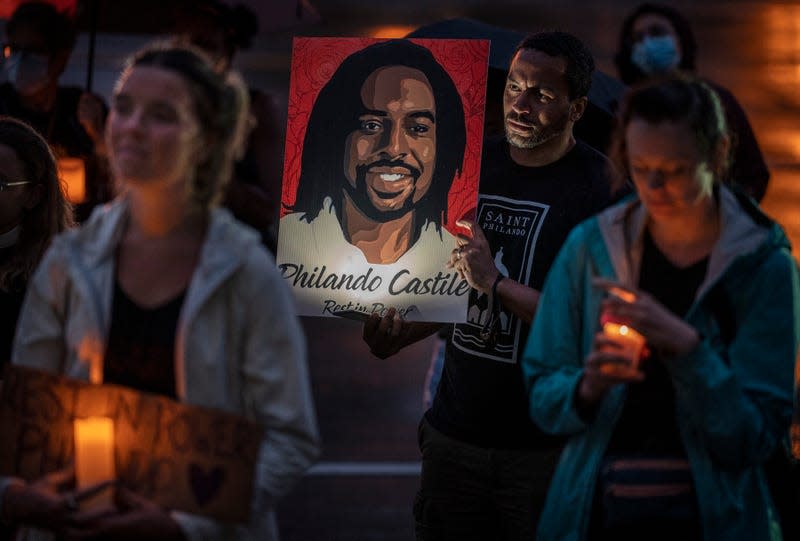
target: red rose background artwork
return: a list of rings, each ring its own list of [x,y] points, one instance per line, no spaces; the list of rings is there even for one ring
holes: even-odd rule
[[[457,233],[456,221],[463,217],[471,217],[476,203],[480,165],[488,55],[488,42],[483,40],[415,39],[409,41],[428,48],[452,79],[461,97],[464,109],[467,140],[461,174],[454,179],[448,198],[448,217],[445,228],[453,234]],[[385,40],[370,38],[295,38],[293,45],[283,183],[281,218],[285,215],[294,203],[300,173],[303,142],[309,117],[318,94],[347,56],[366,47]]]

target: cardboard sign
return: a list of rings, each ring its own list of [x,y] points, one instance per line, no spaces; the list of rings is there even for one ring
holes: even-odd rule
[[[13,475],[32,480],[67,466],[74,457],[73,424],[74,419],[98,416],[114,419],[116,473],[125,486],[165,507],[234,522],[247,521],[249,516],[254,471],[263,432],[260,426],[249,420],[229,413],[178,403],[172,400],[114,385],[94,385],[18,366],[7,366],[0,395],[0,475]]]
[[[277,258],[279,269],[295,295],[299,315],[362,318],[395,307],[405,319],[416,321],[466,322],[468,285],[455,269],[444,267],[456,247],[457,234],[469,234],[455,224],[461,218],[473,218],[478,192],[488,59],[488,40],[383,40],[368,38],[295,38],[293,47],[281,214]]]

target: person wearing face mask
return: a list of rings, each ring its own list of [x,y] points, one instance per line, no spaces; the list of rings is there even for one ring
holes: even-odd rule
[[[105,160],[104,127],[107,108],[101,98],[77,87],[59,86],[58,81],[65,68],[75,42],[76,32],[73,22],[49,3],[29,2],[21,5],[14,11],[6,25],[6,39],[2,51],[2,68],[7,82],[0,85],[0,113],[22,120],[32,126],[51,146],[57,160],[69,157],[82,159],[85,166],[87,186],[85,200],[76,206],[76,218],[83,222],[94,206],[110,199],[112,194]]]
[[[696,72],[697,44],[688,20],[679,12],[670,6],[654,3],[643,3],[624,19],[619,36],[618,48],[614,60],[620,77],[627,85],[636,85],[658,77],[668,76],[680,71],[692,73]],[[745,112],[731,92],[717,84],[706,80],[720,98],[731,135],[731,162],[726,179],[727,184],[735,186],[759,202],[763,199],[767,188],[770,174],[759,146]]]
[[[48,64],[48,59],[47,55],[23,50],[13,50],[9,47],[7,62],[7,75],[9,80],[22,95],[33,95],[40,92],[47,86]]]

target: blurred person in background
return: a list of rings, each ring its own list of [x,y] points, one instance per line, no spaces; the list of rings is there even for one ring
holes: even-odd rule
[[[0,113],[25,121],[38,131],[50,145],[57,160],[68,157],[79,158],[83,161],[86,175],[86,199],[75,206],[77,221],[84,222],[95,206],[111,199],[113,192],[108,173],[104,135],[104,129],[107,109],[101,98],[76,87],[59,85],[59,79],[64,71],[75,43],[76,33],[74,22],[50,4],[42,2],[22,3],[13,13],[6,25],[6,40],[3,46],[3,67],[7,81],[0,86]]]
[[[666,76],[680,72],[694,73],[696,68],[697,44],[688,20],[676,9],[667,5],[655,3],[643,3],[624,19],[619,36],[617,52],[613,58],[620,77],[627,85],[634,85],[656,77]],[[739,188],[758,202],[762,200],[766,192],[770,174],[759,146],[745,112],[732,93],[716,83],[705,81],[715,90],[723,105],[731,142],[731,163],[723,181]]]
[[[28,281],[42,257],[53,236],[72,225],[72,213],[70,205],[66,202],[58,179],[55,160],[46,142],[31,127],[10,117],[0,116],[0,379],[2,379],[2,366],[11,359],[11,347],[19,313]]]
[[[102,381],[168,397],[187,403],[238,413],[263,425],[265,432],[254,473],[253,501],[240,503],[251,508],[249,524],[225,523],[191,514],[167,510],[121,487],[117,492],[116,507],[106,515],[75,514],[75,495],[45,485],[13,478],[0,478],[0,509],[5,522],[53,530],[68,540],[278,540],[274,505],[319,455],[319,440],[305,357],[305,343],[288,289],[257,234],[215,205],[229,176],[242,112],[236,88],[229,86],[201,55],[183,47],[154,45],[141,50],[129,62],[116,85],[106,133],[112,170],[121,190],[116,200],[95,212],[86,225],[55,240],[31,282],[16,335],[13,362],[79,379],[88,379],[90,367],[101,361]]]
[[[250,88],[249,92],[250,110],[249,134],[241,156],[237,157],[232,178],[226,189],[223,205],[230,209],[236,218],[259,231],[266,246],[275,253],[281,193],[283,142],[280,116],[273,98],[260,90]],[[216,70],[220,73],[229,73],[236,53],[240,50],[249,48],[258,30],[258,22],[255,13],[242,4],[230,5],[218,0],[199,0],[188,4],[178,13],[175,31],[179,42],[189,43],[205,51],[212,59]]]
[[[549,273],[522,362],[532,419],[546,432],[570,437],[555,472],[538,531],[538,540],[779,540],[782,536],[763,467],[785,441],[792,412],[794,362],[800,338],[800,277],[784,232],[747,197],[723,186],[729,143],[722,106],[713,90],[703,82],[681,78],[656,83],[633,90],[622,106],[614,153],[619,171],[632,179],[638,193],[574,228]],[[601,324],[612,321],[643,336],[650,354],[632,367],[620,344]]]

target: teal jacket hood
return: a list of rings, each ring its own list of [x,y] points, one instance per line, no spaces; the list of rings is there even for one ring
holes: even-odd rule
[[[750,201],[720,187],[719,192],[721,234],[711,253],[707,275],[685,320],[699,331],[701,342],[691,353],[665,362],[675,388],[676,418],[693,473],[704,536],[706,540],[780,539],[780,532],[761,466],[786,436],[792,412],[794,365],[800,339],[800,279],[785,233]],[[547,277],[522,362],[523,377],[529,393],[529,414],[544,431],[570,436],[555,473],[539,527],[539,540],[582,540],[586,537],[600,464],[625,400],[626,385],[614,386],[602,400],[592,420],[582,418],[572,401],[597,330],[603,293],[590,285],[594,276],[637,286],[646,214],[635,195],[574,228]],[[735,325],[730,337],[721,321],[719,299],[724,299],[724,310]]]

